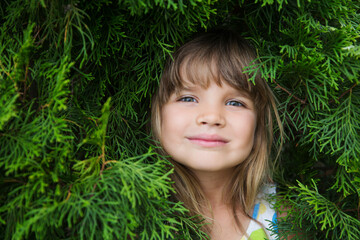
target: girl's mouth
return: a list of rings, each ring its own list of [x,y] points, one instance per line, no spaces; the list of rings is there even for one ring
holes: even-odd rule
[[[201,134],[203,135],[199,135],[188,137],[187,138],[191,143],[204,147],[218,147],[226,145],[229,141],[217,135],[209,135]]]

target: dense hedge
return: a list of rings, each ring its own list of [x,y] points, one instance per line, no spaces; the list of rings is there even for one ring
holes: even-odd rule
[[[288,217],[279,223],[280,236],[294,233],[294,239],[358,239],[360,235],[360,92],[359,86],[360,68],[360,5],[359,1],[331,0],[247,0],[222,1],[180,0],[99,0],[95,1],[75,0],[5,0],[0,3],[0,235],[7,239],[200,239],[205,237],[198,229],[200,223],[194,223],[182,205],[169,200],[172,189],[169,180],[169,166],[149,145],[148,124],[151,96],[157,85],[165,59],[177,47],[197,33],[216,26],[229,25],[243,33],[257,47],[260,63],[255,68],[268,81],[279,101],[279,109],[285,128],[286,138],[281,158],[278,162],[274,177],[279,187],[278,205],[284,205],[289,211]]]

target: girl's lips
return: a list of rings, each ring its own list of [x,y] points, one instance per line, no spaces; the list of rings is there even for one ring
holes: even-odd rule
[[[200,146],[205,147],[216,147],[223,146],[229,142],[229,141],[217,135],[199,135],[197,136],[187,137],[188,140],[193,143]]]

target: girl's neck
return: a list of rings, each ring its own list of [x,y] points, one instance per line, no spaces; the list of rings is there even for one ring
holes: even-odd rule
[[[227,186],[233,171],[230,169],[231,170],[227,170],[220,172],[196,172],[195,175],[196,175],[198,179],[203,192],[210,203],[212,208],[213,209],[218,208],[222,208],[228,205],[226,198],[223,193],[224,193],[224,188]]]
[[[205,216],[209,218],[212,224],[211,239],[218,240],[226,239],[228,240],[237,239],[241,239],[250,222],[250,218],[248,218],[239,208],[235,213],[241,223],[242,227],[237,226],[232,206],[227,198],[230,193],[225,189],[228,185],[233,173],[233,169],[228,170],[214,173],[215,172],[194,172],[198,179],[203,192],[212,207],[205,212]]]

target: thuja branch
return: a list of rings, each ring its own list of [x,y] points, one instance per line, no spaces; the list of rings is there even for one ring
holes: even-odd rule
[[[17,84],[16,83],[9,72],[7,71],[6,70],[1,60],[0,61],[0,66],[3,71],[10,79],[13,83],[14,85],[14,87],[17,93],[20,94],[18,90]]]
[[[100,180],[101,178],[104,166],[105,160],[105,148],[104,143],[101,148],[102,152],[102,154],[98,157],[99,161],[101,158],[102,162],[102,167],[99,174],[100,176]],[[97,186],[97,183],[95,183],[93,187],[93,192],[94,192]]]
[[[103,144],[101,148],[102,152],[103,153],[99,156],[99,160],[100,159],[102,160],[102,164],[101,169],[99,175],[101,180],[102,177],[102,174],[105,169],[105,166],[109,163],[113,162],[117,162],[118,161],[114,160],[105,161],[105,144]],[[97,183],[95,183],[93,189],[94,192],[97,186]]]
[[[285,88],[280,85],[280,84],[275,81],[275,79],[272,79],[273,81],[277,86],[277,88],[279,88],[286,92],[288,95],[294,98],[302,104],[306,104],[306,99],[301,99],[295,95]]]
[[[104,142],[101,148],[102,153],[99,157],[101,158],[102,162],[102,166],[100,172],[100,176],[101,176],[106,163],[105,158],[105,145]]]
[[[353,84],[347,91],[346,91],[339,96],[338,100],[342,98],[343,96],[352,91],[352,89],[358,85],[358,83]]]
[[[66,199],[66,200],[70,200],[69,199],[71,195],[71,191],[73,184],[70,184],[68,191],[68,193]]]
[[[115,160],[109,160],[105,162],[103,162],[102,167],[100,171],[100,175],[101,177],[102,173],[105,169],[105,167],[107,164],[113,162],[114,163],[118,162]]]
[[[0,61],[0,66],[4,73],[12,80],[13,80],[9,72],[6,71],[4,66],[1,60]]]
[[[23,102],[26,96],[27,89],[29,89],[30,85],[28,87],[26,84],[28,76],[29,70],[29,64],[26,65],[25,74],[24,81],[23,85],[24,83],[23,88],[24,88],[23,93],[22,100]]]
[[[355,87],[359,84],[357,83],[354,84],[347,90],[340,95],[337,99],[338,100],[339,100],[343,97],[350,92],[351,93],[354,87]],[[335,99],[332,99],[328,102],[330,103],[334,103],[335,101]]]

